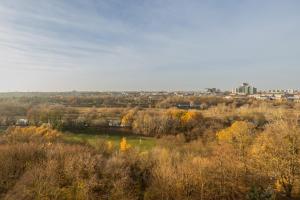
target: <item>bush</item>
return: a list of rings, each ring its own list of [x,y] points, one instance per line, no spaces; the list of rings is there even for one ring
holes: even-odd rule
[[[6,135],[5,133],[4,139],[9,142],[34,142],[32,141],[39,142],[53,142],[59,139],[61,135],[59,131],[52,129],[47,125],[43,125],[39,127],[34,126],[24,127],[9,127],[6,131]]]
[[[42,146],[38,144],[30,143],[32,144],[26,144],[8,144],[0,145],[0,164],[1,162],[0,169],[0,197],[11,188],[26,171],[30,169],[36,164],[41,163],[45,159],[46,155],[46,149]]]

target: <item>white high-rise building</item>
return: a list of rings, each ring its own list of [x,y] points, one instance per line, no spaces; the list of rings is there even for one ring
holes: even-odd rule
[[[257,92],[257,88],[254,87],[247,83],[243,83],[242,85],[238,87],[233,89],[232,93],[236,94],[251,95],[256,94]]]

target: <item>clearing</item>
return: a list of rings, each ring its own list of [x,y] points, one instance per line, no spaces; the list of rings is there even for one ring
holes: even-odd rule
[[[133,147],[137,148],[143,151],[148,150],[152,148],[156,145],[156,139],[157,138],[134,135],[127,135],[115,133],[113,134],[95,133],[74,133],[66,132],[63,137],[65,141],[70,142],[82,142],[87,143],[95,147],[97,139],[104,139],[108,141],[111,141],[114,146],[118,148],[121,140],[124,136],[126,139],[128,144],[129,144]]]

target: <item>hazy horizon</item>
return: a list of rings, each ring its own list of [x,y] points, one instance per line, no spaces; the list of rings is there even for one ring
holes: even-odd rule
[[[110,0],[39,0],[1,0],[0,8],[0,92],[54,91],[136,91],[145,90],[160,91],[197,90],[212,87],[229,90],[243,82],[248,82],[259,89],[300,89],[300,11],[300,1],[294,0],[281,1],[277,0],[247,0],[243,1],[231,0],[225,2],[204,0],[200,1],[161,0],[145,1],[130,0],[126,1]]]

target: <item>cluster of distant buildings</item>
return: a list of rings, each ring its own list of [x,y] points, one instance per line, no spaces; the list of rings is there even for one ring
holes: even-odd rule
[[[250,97],[252,97],[256,99],[263,100],[278,100],[282,101],[299,102],[300,104],[300,93],[296,92],[297,91],[291,92],[287,92],[289,91],[285,90],[281,92],[269,92],[271,91],[266,92],[262,92],[258,94],[251,95]]]
[[[270,93],[264,93],[262,94],[257,94],[252,96],[253,98],[261,100],[278,100],[282,101],[286,100],[287,101],[296,102],[300,103],[300,95],[298,94],[294,94],[280,93],[276,94]]]
[[[257,99],[262,100],[283,100],[296,102],[300,102],[300,93],[298,90],[292,89],[277,89],[265,91],[259,91],[258,93],[258,89],[254,87],[247,83],[244,83],[238,87],[233,89],[231,95],[234,96],[246,96]]]
[[[157,101],[167,97],[173,96],[182,97],[189,97],[196,96],[194,97],[205,96],[217,96],[227,98],[253,98],[263,100],[286,100],[291,101],[300,102],[300,91],[293,89],[277,89],[262,91],[248,83],[243,83],[231,91],[222,91],[217,88],[208,88],[200,90],[194,91],[133,91],[111,92],[103,92],[100,94],[117,97],[127,96],[137,98],[141,97],[148,98],[149,102]],[[198,107],[198,105],[189,105],[189,109],[190,108]],[[178,105],[178,107],[188,107],[185,105]]]
[[[244,95],[250,95],[257,94],[257,88],[254,87],[247,83],[243,83],[242,85],[238,87],[233,89],[232,92],[233,94]]]

